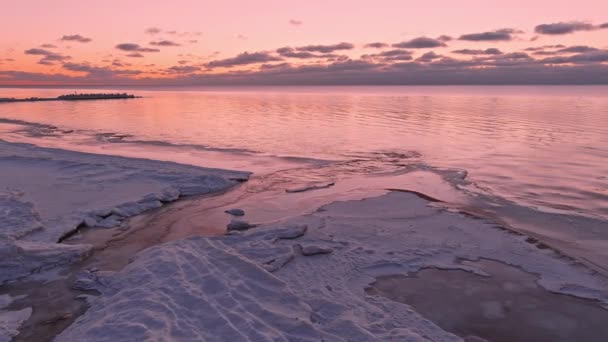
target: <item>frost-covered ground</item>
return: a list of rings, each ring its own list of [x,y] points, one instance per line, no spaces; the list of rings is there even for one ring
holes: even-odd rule
[[[165,202],[173,201],[182,196],[208,193],[222,190],[236,184],[236,180],[245,179],[250,175],[246,172],[203,168],[167,162],[84,153],[38,147],[34,145],[11,143],[0,140],[0,283],[22,277],[36,271],[79,259],[91,251],[91,245],[67,245],[56,243],[64,236],[83,224],[90,227],[109,228],[117,225],[126,218],[160,206]]]
[[[360,201],[335,202],[311,214],[275,224],[257,227],[244,233],[209,238],[199,237],[165,243],[140,252],[128,266],[116,273],[92,270],[81,275],[75,285],[81,289],[97,289],[101,294],[97,297],[87,297],[91,307],[58,337],[57,341],[376,341],[461,341],[459,337],[443,330],[407,305],[379,296],[366,294],[365,288],[379,276],[410,273],[429,267],[444,269],[458,269],[484,276],[489,274],[462,260],[492,259],[537,275],[539,285],[552,292],[572,295],[608,303],[608,283],[582,266],[547,249],[540,249],[520,236],[499,228],[492,223],[442,209],[411,193],[392,192],[383,196]]]

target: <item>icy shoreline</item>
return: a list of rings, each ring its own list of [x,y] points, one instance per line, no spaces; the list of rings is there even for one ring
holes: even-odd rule
[[[132,263],[119,272],[90,271],[81,275],[77,283],[79,288],[99,290],[100,297],[88,297],[91,308],[57,337],[57,341],[199,340],[288,341],[371,341],[384,340],[407,341],[460,341],[461,337],[445,331],[404,304],[383,297],[366,294],[365,288],[379,276],[411,273],[427,268],[463,270],[483,277],[492,276],[474,265],[474,261],[488,259],[519,268],[538,277],[537,284],[549,291],[608,303],[608,283],[578,263],[526,242],[526,238],[497,227],[494,223],[447,211],[412,193],[392,192],[386,195],[361,201],[334,202],[313,213],[271,225],[262,226],[243,233],[212,238],[198,237],[170,242],[147,249],[137,255]]]
[[[28,144],[10,143],[0,140],[0,217],[0,283],[20,278],[34,272],[78,259],[90,252],[90,246],[57,244],[62,238],[82,225],[100,228],[110,228],[118,225],[125,219],[184,196],[212,193],[226,189],[249,177],[248,172],[204,168],[168,162],[84,153],[40,147]]]
[[[353,341],[460,341],[461,337],[446,331],[424,317],[408,305],[365,292],[378,277],[411,274],[425,269],[462,270],[480,277],[492,276],[475,262],[490,259],[535,275],[539,286],[551,292],[595,300],[606,306],[608,302],[608,281],[574,261],[526,240],[526,236],[513,234],[491,222],[448,211],[422,193],[392,191],[385,195],[368,199],[333,202],[308,215],[294,216],[280,222],[218,237],[197,237],[173,241],[145,249],[120,271],[110,272],[93,268],[78,275],[74,289],[99,291],[99,296],[83,295],[91,307],[57,337],[57,341],[207,340]],[[92,245],[55,243],[80,225],[102,228],[115,226],[125,219],[183,196],[221,191],[248,177],[250,173],[198,167],[167,162],[75,152],[0,141],[0,212],[0,283],[17,279],[39,271],[80,260],[92,252]],[[0,341],[9,341],[31,314],[31,308],[5,309],[13,299],[0,296]],[[327,186],[308,186],[296,189],[323,191]],[[289,206],[291,202],[281,200],[279,205]]]

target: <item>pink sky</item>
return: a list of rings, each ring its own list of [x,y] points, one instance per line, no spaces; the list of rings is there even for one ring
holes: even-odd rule
[[[600,29],[600,25],[608,22],[608,2],[595,0],[568,1],[563,0],[545,1],[528,0],[494,1],[469,0],[465,1],[375,1],[215,1],[175,0],[171,1],[113,0],[89,1],[56,0],[52,1],[17,0],[4,2],[0,23],[0,84],[37,83],[33,78],[7,75],[11,72],[26,72],[32,74],[53,74],[86,77],[86,71],[78,71],[64,65],[69,63],[110,70],[127,69],[135,72],[121,78],[171,78],[177,76],[167,71],[172,67],[191,67],[180,71],[180,75],[188,74],[199,75],[224,73],[236,70],[257,70],[262,63],[250,63],[228,68],[209,68],[205,63],[233,57],[243,52],[272,52],[284,46],[328,45],[346,42],[355,45],[352,49],[340,51],[342,62],[347,58],[358,61],[362,55],[381,52],[363,48],[365,44],[373,42],[392,44],[420,37],[436,38],[442,35],[457,38],[464,34],[488,32],[505,28],[520,30],[510,41],[470,41],[454,39],[442,47],[412,50],[413,59],[431,51],[443,57],[464,58],[450,52],[455,50],[497,48],[505,53],[523,51],[527,48],[546,45],[589,46],[605,51],[608,47],[608,29]],[[575,21],[594,25],[595,29],[556,35],[538,35],[533,31],[536,25]],[[116,45],[125,43],[139,44],[143,48],[158,48],[161,52],[145,52],[143,58],[126,57],[131,53],[119,50]],[[288,63],[291,67],[335,63],[335,60],[281,58],[282,62],[277,60],[270,64]],[[42,52],[30,54],[24,52],[35,47],[66,57],[40,64]],[[60,41],[61,36],[77,34],[89,38],[91,42]],[[150,46],[151,41],[169,40],[181,46]],[[144,32],[151,27],[161,28],[162,32],[153,36]],[[55,48],[41,48],[43,44],[53,44]],[[596,58],[601,67],[607,62]],[[57,79],[52,83],[70,82]]]

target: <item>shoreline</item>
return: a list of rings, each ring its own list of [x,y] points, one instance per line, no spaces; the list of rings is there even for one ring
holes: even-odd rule
[[[92,250],[89,245],[67,245],[58,243],[83,226],[94,227],[101,229],[117,226],[127,218],[176,200],[180,197],[221,191],[247,179],[250,173],[216,169],[207,169],[167,162],[92,154],[45,148],[27,144],[8,143],[0,139],[0,166],[3,176],[0,182],[0,206],[4,213],[0,225],[0,233],[3,259],[0,284],[29,275],[33,271],[42,270],[86,256]]]
[[[437,175],[431,176],[433,174],[427,171],[428,175],[423,171],[408,171],[402,175],[394,174],[390,176],[393,181],[398,183],[414,185],[414,188],[410,188],[413,190],[402,190],[397,187],[398,189],[390,189],[384,184],[385,180],[379,179],[376,185],[373,181],[367,184],[368,188],[364,187],[358,190],[357,189],[362,186],[363,183],[370,181],[360,177],[359,178],[355,177],[351,179],[347,178],[338,180],[333,187],[329,188],[318,187],[312,186],[309,190],[311,191],[306,191],[299,193],[286,193],[285,190],[289,188],[293,188],[293,183],[289,183],[296,179],[298,174],[290,174],[289,170],[287,170],[285,175],[278,173],[271,173],[259,179],[253,176],[253,183],[243,183],[244,187],[240,187],[236,192],[234,188],[227,187],[219,192],[209,192],[214,196],[210,197],[194,197],[185,201],[176,201],[169,204],[170,205],[147,211],[142,214],[137,215],[138,213],[125,221],[127,223],[121,228],[117,229],[99,230],[99,228],[93,228],[100,232],[107,233],[108,238],[107,242],[113,239],[118,243],[122,243],[126,236],[132,235],[132,240],[136,240],[142,235],[138,235],[138,230],[133,231],[132,229],[134,224],[137,225],[139,221],[139,232],[144,232],[148,234],[151,238],[156,234],[156,230],[152,230],[145,232],[144,229],[148,227],[146,223],[146,217],[157,218],[162,222],[156,225],[160,227],[166,222],[172,222],[169,229],[170,233],[166,238],[151,240],[151,244],[147,246],[143,245],[143,248],[139,247],[131,252],[128,248],[124,254],[126,256],[133,252],[138,252],[145,248],[145,250],[137,254],[144,254],[149,255],[148,249],[156,250],[160,249],[163,250],[166,244],[170,246],[175,245],[188,244],[192,241],[206,241],[203,243],[212,243],[212,246],[216,246],[214,241],[219,241],[219,243],[223,244],[227,241],[235,239],[242,239],[243,242],[252,243],[259,243],[258,238],[262,237],[262,241],[268,241],[263,236],[266,236],[267,232],[273,231],[277,227],[288,234],[294,234],[294,224],[291,223],[294,222],[299,223],[295,226],[302,226],[302,224],[310,225],[305,233],[295,238],[294,243],[290,243],[289,248],[280,247],[279,249],[281,253],[276,257],[272,258],[269,264],[265,261],[256,259],[257,251],[252,255],[249,254],[253,251],[244,250],[240,250],[236,247],[229,247],[238,249],[234,250],[239,255],[238,260],[233,261],[237,264],[241,264],[244,259],[248,263],[254,262],[254,264],[258,263],[258,267],[265,269],[263,272],[267,272],[269,268],[272,269],[276,268],[275,272],[270,272],[273,274],[280,274],[277,272],[286,272],[281,270],[287,267],[291,267],[293,262],[302,255],[302,252],[298,250],[298,244],[296,240],[302,236],[308,236],[307,234],[314,232],[313,234],[322,233],[320,229],[326,229],[320,226],[314,229],[309,223],[308,220],[316,215],[324,215],[322,214],[328,210],[325,208],[335,208],[347,203],[354,206],[361,205],[360,210],[349,208],[345,213],[349,215],[357,215],[357,213],[366,212],[366,205],[371,202],[380,201],[385,204],[378,209],[387,208],[391,208],[397,203],[402,200],[399,196],[404,196],[406,202],[413,201],[412,203],[416,203],[421,200],[424,205],[420,206],[420,203],[415,205],[422,213],[429,208],[432,208],[428,210],[437,210],[436,215],[434,216],[440,217],[445,210],[449,210],[449,208],[436,208],[431,203],[437,200],[433,196],[433,191],[442,196],[457,196],[457,194],[450,195],[449,189],[450,185],[446,182],[446,187],[437,186],[437,182],[441,181],[442,177],[454,177],[447,174],[442,176]],[[188,224],[190,225],[199,217],[207,221],[207,225],[210,227],[217,227],[222,225],[224,221],[229,219],[229,217],[223,213],[224,209],[238,203],[244,205],[248,213],[246,217],[253,220],[254,223],[263,223],[260,227],[254,229],[241,235],[233,236],[223,236],[206,238],[188,237],[195,235],[200,235],[201,231],[198,227],[197,230],[184,230]],[[99,269],[96,267],[91,268],[93,269],[86,270],[78,275],[73,273],[81,267],[61,267],[56,270],[64,270],[61,272],[68,272],[68,279],[65,279],[65,275],[58,278],[64,277],[64,280],[59,280],[68,287],[67,291],[65,295],[69,296],[75,294],[68,288],[72,286],[72,281],[75,280],[82,282],[83,281],[92,287],[88,290],[94,290],[98,291],[104,295],[104,290],[95,287],[101,284],[98,283],[104,284],[105,280],[98,279],[98,277],[105,277],[106,274],[110,279],[113,277],[121,277],[125,273],[122,271],[123,265],[119,263],[117,268],[111,270],[119,271],[116,273],[109,273],[105,272],[106,267]],[[583,270],[587,268],[577,265],[570,259],[565,260],[550,249],[539,249],[540,244],[532,241],[522,241],[525,245],[529,245],[533,250],[533,254],[537,253],[545,259],[548,250],[555,255],[551,256],[557,261],[560,268],[565,267],[571,267],[577,271],[561,271],[566,273],[573,272],[579,276],[583,274],[586,279],[606,279],[601,276],[588,274],[588,271]],[[554,292],[566,293],[570,295],[574,295],[582,297],[591,298],[608,298],[608,295],[602,293],[606,291],[604,284],[595,289],[597,290],[589,291],[588,292],[580,290],[586,288],[584,282],[581,289],[581,283],[579,282],[577,286],[579,287],[571,291],[558,288],[553,283],[544,284],[545,289]],[[288,206],[292,205],[290,201],[295,201],[305,203],[303,207],[298,207],[281,214],[279,209],[276,214],[271,211],[267,211],[269,208],[269,203],[272,207],[276,201],[282,201],[284,205]],[[326,243],[327,241],[331,241],[335,239],[336,235],[328,239],[326,238],[319,240],[314,240],[310,247],[314,250],[321,251],[325,250],[328,248],[332,249],[331,256],[336,251],[335,247],[336,247],[335,243],[330,244],[334,247],[324,247],[322,243]],[[447,263],[444,261],[438,265],[434,263],[433,267],[438,267],[442,269],[461,269],[471,273],[473,269],[469,267],[465,267],[452,263]],[[208,169],[192,167],[185,165],[186,169],[190,170],[195,169],[202,170],[213,173],[215,175],[227,174],[234,175],[240,175],[244,174],[234,171],[227,171],[216,169]],[[107,158],[112,159],[117,158],[121,160],[121,163],[127,160],[138,160],[138,163],[144,163],[150,162],[156,165],[173,165],[176,163],[171,163],[152,161],[142,161],[141,159],[107,156],[101,156],[103,158]],[[355,221],[372,219],[372,227],[375,227],[379,225],[383,225],[384,219],[376,217],[375,219],[372,214],[372,218],[366,218],[365,216],[357,217]],[[445,331],[438,329],[431,324],[430,328],[426,327],[435,333],[446,338],[439,340],[452,340],[452,337],[447,338],[451,334],[445,335]],[[48,154],[43,157],[48,159],[53,153],[52,151],[56,152],[61,150],[34,147],[31,147],[38,152],[44,151]],[[307,305],[310,306],[310,303],[300,298],[304,294],[300,293],[294,299],[294,303],[301,303],[297,305],[300,306],[303,302],[305,313]],[[76,243],[76,245],[65,245],[68,246],[77,246],[82,245],[82,242],[87,243],[91,241],[70,238],[65,242]],[[465,219],[466,223],[470,221],[473,225],[477,225],[479,221],[488,222],[487,216],[481,219],[477,218],[475,219],[471,218]],[[391,203],[384,203],[383,201],[388,197],[394,196],[395,190],[402,193],[397,196],[398,201],[388,201]],[[254,190],[253,196],[248,189],[248,185],[253,189],[263,188],[266,193],[256,194]],[[60,153],[66,153],[71,156],[78,155],[76,156],[90,155],[85,153],[67,151],[57,152]],[[179,223],[177,227],[183,227],[176,230],[176,226],[174,224],[179,221],[173,221],[176,217],[181,215],[185,219],[183,223]],[[422,189],[427,189],[429,184],[434,184],[433,190],[430,195],[422,192]],[[390,262],[387,269],[393,271],[397,270],[397,274],[403,274],[403,269],[394,268]],[[225,275],[220,275],[214,274],[214,281],[225,281]],[[411,331],[409,332],[399,331],[401,332],[393,332],[399,336],[410,336]],[[496,228],[496,224],[490,224],[486,224],[484,229],[488,229],[492,230]],[[80,332],[74,332],[72,333],[79,334],[86,330],[86,327],[79,326],[74,330],[76,331],[80,328]],[[98,247],[93,248],[95,249],[88,249],[94,256],[99,252]],[[110,248],[105,252],[109,255],[112,254],[112,248],[111,244],[103,248]],[[344,238],[348,238],[350,231],[346,230],[341,233]],[[295,188],[301,187],[303,188],[310,187],[310,183],[303,183]],[[70,321],[73,319],[81,319],[70,316],[70,318],[59,319],[59,322],[63,321],[67,319]],[[221,249],[215,251],[221,256],[226,252]],[[371,281],[365,284],[361,284],[361,288],[359,290],[363,289],[371,283]],[[73,265],[86,265],[89,263],[85,262],[78,262]],[[303,272],[311,272],[312,268],[306,268],[300,271]],[[31,146],[33,145],[22,144],[13,144],[22,147]],[[178,260],[169,262],[178,265],[182,261]],[[169,250],[168,258],[173,258],[173,252]],[[541,271],[528,269],[525,271],[536,273]],[[517,232],[523,237],[519,239],[528,238],[522,232]],[[15,306],[13,304],[12,309],[22,309],[19,305]],[[6,149],[6,144],[13,145],[12,143],[8,143],[0,141]],[[362,251],[363,255],[367,255],[369,253],[364,248]],[[187,208],[192,208],[192,213],[184,215],[189,209]],[[96,302],[93,297],[85,297],[93,301],[89,304]],[[388,274],[383,271],[378,275],[390,275],[395,273]],[[279,200],[278,193],[281,193],[283,197],[283,200]],[[458,215],[462,216],[464,214],[453,213],[449,213],[449,215]],[[127,263],[125,267],[138,267],[136,266],[131,266],[131,263]],[[90,237],[94,238],[99,237],[99,234],[95,234]],[[385,332],[390,335],[380,335],[384,337],[391,336],[389,332]],[[269,251],[275,248],[271,245],[269,246]],[[136,256],[136,261],[144,257]],[[310,321],[313,326],[318,323]],[[239,277],[238,274],[233,274],[233,277]],[[247,236],[251,236],[252,240],[248,240]],[[289,201],[285,202],[286,198],[291,198]],[[421,270],[428,266],[422,267],[417,270]],[[416,190],[417,185],[421,191]],[[376,188],[375,192],[369,190]],[[217,229],[216,233],[220,233],[221,231]],[[167,219],[169,221],[164,221],[163,217]],[[420,232],[414,231],[414,235]],[[428,252],[422,252],[422,255],[424,255]],[[417,258],[421,256],[415,253]],[[80,258],[87,254],[81,254]],[[388,305],[384,301],[382,305]],[[314,333],[323,333],[323,331],[319,332],[318,331]],[[100,318],[93,318],[93,320],[97,320]],[[296,228],[296,235],[299,235]],[[97,159],[100,155],[95,155]],[[268,184],[272,184],[268,189]],[[339,216],[345,214],[341,212]],[[172,216],[167,216],[170,212]],[[25,303],[22,299],[20,303]],[[342,195],[338,196],[336,195],[342,193]],[[90,257],[86,260],[92,260]],[[409,218],[401,218],[406,220]],[[275,233],[267,233],[271,235]],[[305,292],[309,290],[303,289]],[[601,289],[598,293],[597,289]],[[406,335],[398,335],[402,333]],[[18,336],[16,340],[20,340]],[[71,340],[70,336],[67,340]],[[349,224],[352,224],[349,219]],[[263,263],[259,264],[260,260]],[[40,275],[43,277],[44,280],[44,275]],[[350,166],[346,167],[350,169]],[[221,196],[215,196],[219,194]],[[207,208],[202,210],[201,208]],[[332,218],[332,215],[328,216]],[[225,225],[221,227],[223,229]],[[519,238],[515,238],[516,241]],[[167,324],[171,324],[169,321]],[[411,210],[409,209],[404,209],[405,210]],[[306,172],[304,168],[304,173]],[[425,183],[427,187],[425,188]],[[390,239],[387,243],[391,241]],[[406,274],[410,272],[409,270]],[[151,266],[149,265],[145,267]],[[285,182],[287,183],[280,183]]]
[[[429,201],[410,193],[391,192],[382,196],[352,201],[334,202],[320,208],[313,213],[258,227],[240,234],[211,237],[193,237],[164,243],[141,251],[133,261],[117,272],[89,271],[81,273],[79,282],[101,293],[100,297],[92,298],[88,311],[56,338],[59,342],[83,339],[116,339],[175,338],[179,335],[186,340],[203,337],[214,341],[220,333],[262,340],[295,338],[294,330],[302,340],[315,340],[322,336],[328,339],[378,340],[397,339],[455,341],[459,338],[425,319],[406,305],[378,296],[368,296],[363,292],[375,279],[390,275],[408,275],[425,269],[460,270],[482,279],[493,275],[476,264],[480,259],[490,259],[539,277],[537,283],[546,294],[557,293],[599,301],[604,307],[608,302],[608,283],[605,278],[589,274],[585,267],[562,258],[550,250],[543,250],[512,233],[497,228],[493,222],[471,218],[431,206]],[[146,330],[126,332],[130,325],[147,326]],[[204,323],[212,317],[224,317],[212,326]],[[187,297],[197,302],[196,309],[184,302]],[[188,316],[188,325],[176,324]]]

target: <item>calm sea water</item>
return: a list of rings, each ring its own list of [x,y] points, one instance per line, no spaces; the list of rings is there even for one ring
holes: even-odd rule
[[[143,89],[119,90],[144,95],[144,99],[79,102],[53,102],[0,104],[0,119],[15,119],[58,126],[63,130],[86,130],[95,133],[113,133],[130,135],[128,139],[205,146],[222,149],[241,149],[275,155],[330,159],[341,159],[364,153],[417,151],[424,162],[432,166],[465,169],[478,187],[494,195],[528,206],[608,218],[608,87],[318,87],[178,89]],[[0,88],[0,97],[57,96],[75,89],[22,89]]]

